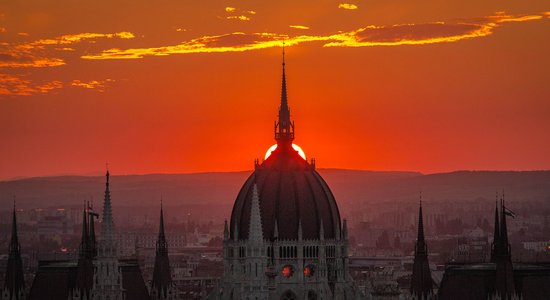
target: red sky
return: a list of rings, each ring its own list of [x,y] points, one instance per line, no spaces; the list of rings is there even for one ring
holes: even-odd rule
[[[108,160],[114,174],[222,171],[252,169],[254,158],[261,158],[273,142],[273,129],[280,93],[282,39],[286,40],[288,91],[292,115],[296,125],[296,141],[309,157],[316,157],[318,167],[435,172],[469,169],[550,169],[550,9],[549,1],[438,1],[434,0],[352,1],[162,1],[35,1],[0,2],[0,179],[22,176],[100,173]]]

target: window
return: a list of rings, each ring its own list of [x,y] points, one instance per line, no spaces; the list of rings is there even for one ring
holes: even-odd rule
[[[293,276],[294,271],[294,267],[290,265],[286,265],[282,268],[281,272],[282,276],[286,278],[289,278]]]

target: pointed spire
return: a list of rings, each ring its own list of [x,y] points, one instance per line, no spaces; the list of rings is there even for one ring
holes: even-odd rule
[[[500,245],[500,227],[499,223],[500,221],[499,216],[498,195],[498,190],[497,193],[497,199],[495,202],[495,212],[494,227],[494,231],[492,247],[491,252],[491,262],[495,262],[498,254],[498,252]]]
[[[90,238],[89,240],[88,221],[88,212],[85,205],[83,210],[82,219],[82,227],[81,240],[79,252],[79,257],[80,259],[87,258],[90,253],[89,252],[90,248],[89,246]]]
[[[157,252],[160,251],[167,251],[167,244],[165,236],[164,223],[163,212],[162,197],[161,199],[160,219],[159,231],[157,243],[156,248],[157,248]]]
[[[500,234],[500,238],[499,236],[501,246],[499,255],[510,256],[510,248],[507,229],[506,214],[505,209],[504,194],[502,195],[501,204],[501,215]]]
[[[224,224],[224,241],[227,241],[229,238],[229,233],[227,219],[225,219]]]
[[[77,265],[77,269],[75,289],[83,299],[88,296],[93,285],[94,270],[93,265],[94,249],[91,243],[96,240],[91,238],[91,233],[88,224],[93,221],[93,216],[90,212],[89,204],[84,203],[82,226],[82,234]],[[93,222],[89,225],[93,227]]]
[[[433,284],[431,276],[431,272],[429,266],[427,247],[424,234],[422,202],[422,193],[420,196],[418,225],[418,234],[415,249],[415,255],[413,265],[413,272],[411,278],[411,295],[417,299],[431,299],[433,291]]]
[[[279,144],[287,144],[290,146],[292,141],[294,138],[294,125],[290,118],[290,110],[288,105],[287,92],[286,82],[285,63],[284,42],[283,41],[282,62],[282,76],[281,97],[281,101],[279,109],[279,114],[278,121],[275,125],[275,138]]]
[[[287,92],[286,85],[285,63],[285,61],[284,42],[283,40],[282,55],[282,77],[281,96],[281,105],[280,109],[285,111],[289,111],[288,106]]]
[[[20,297],[24,294],[25,286],[23,268],[20,250],[20,244],[18,239],[16,215],[15,198],[14,196],[12,220],[12,230],[11,239],[9,247],[8,262],[7,262],[4,286],[4,292],[9,292],[9,299],[25,299]]]
[[[168,295],[169,289],[171,286],[171,271],[169,262],[168,251],[168,246],[166,240],[164,229],[164,220],[163,215],[162,198],[161,201],[161,205],[159,223],[159,232],[158,239],[156,245],[156,249],[155,264],[153,272],[152,288],[157,297],[156,299],[166,299]]]
[[[415,252],[419,254],[423,254],[427,255],[427,248],[425,240],[424,229],[423,221],[422,202],[422,195],[419,197],[421,197],[419,207],[419,214],[418,225],[417,240]]]
[[[105,241],[107,240],[111,241],[115,239],[114,234],[114,226],[113,221],[111,201],[110,190],[109,183],[110,185],[110,174],[108,169],[106,172],[106,184],[104,200],[103,213],[103,217],[101,229],[101,239]]]
[[[258,191],[256,182],[254,183],[252,196],[251,211],[248,237],[250,241],[259,242],[263,241],[263,233],[261,216]]]
[[[93,206],[90,206],[90,204],[88,201],[88,212],[89,220],[88,218],[89,230],[89,237],[88,235],[89,241],[89,246],[91,251],[92,257],[96,257],[97,255],[97,247],[96,240],[95,227],[94,218],[99,217],[99,215],[93,211]]]
[[[513,272],[513,267],[511,259],[511,253],[507,230],[506,217],[508,213],[504,201],[504,191],[501,196],[500,229],[497,252],[495,259],[496,266],[495,283],[495,292],[502,299],[510,299],[515,293],[515,286]]]

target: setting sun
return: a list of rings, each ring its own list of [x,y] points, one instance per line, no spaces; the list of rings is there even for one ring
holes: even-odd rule
[[[292,144],[293,149],[297,151],[300,156],[305,160],[306,160],[305,152],[303,151],[301,147],[295,144]],[[264,160],[266,160],[277,147],[277,144],[272,145],[267,151],[265,155]]]

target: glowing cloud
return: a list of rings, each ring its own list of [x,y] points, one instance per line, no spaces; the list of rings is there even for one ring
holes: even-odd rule
[[[63,87],[63,83],[59,81],[53,81],[45,82],[40,84],[36,84],[27,79],[23,79],[22,77],[5,74],[0,74],[0,95],[25,96],[29,96],[35,94],[44,94],[56,89],[59,89]]]
[[[107,83],[113,82],[115,80],[110,79],[107,79],[103,80],[92,80],[87,82],[79,80],[75,80],[71,81],[70,85],[75,87],[79,87],[87,89],[94,89],[100,92],[103,92],[105,87]]]
[[[200,53],[241,52],[281,46],[282,40],[289,46],[310,42],[324,42],[323,47],[363,47],[382,46],[419,45],[454,42],[466,39],[482,37],[492,34],[494,29],[508,22],[523,22],[541,19],[543,15],[533,15],[513,16],[500,13],[493,16],[485,17],[467,21],[451,23],[441,22],[413,24],[403,24],[388,26],[377,26],[371,25],[351,31],[327,35],[306,35],[290,36],[274,33],[254,33],[248,34],[240,32],[213,36],[205,36],[190,40],[177,45],[147,48],[120,49],[116,48],[105,50],[97,54],[80,56],[84,59],[129,59],[142,58],[148,56],[165,56],[175,54]]]
[[[73,49],[65,45],[75,44],[87,40],[92,40],[102,38],[111,38],[130,39],[135,37],[131,32],[120,32],[118,33],[109,33],[105,34],[99,33],[84,33],[60,36],[52,39],[42,39],[25,43],[13,44],[6,43],[1,45],[0,50],[0,68],[27,68],[32,67],[37,68],[63,66],[66,62],[61,58],[52,57],[45,54],[47,47],[52,46],[53,50],[62,51],[72,51]]]
[[[358,6],[354,4],[344,3],[338,5],[338,8],[346,9],[347,10],[354,10],[358,9]]]
[[[225,7],[225,12],[228,14],[225,18],[229,20],[233,20],[248,21],[252,18],[249,17],[256,14],[256,12],[252,10],[246,10],[238,9],[234,7]]]
[[[243,21],[248,21],[251,19],[248,17],[243,15],[239,15],[237,16],[227,16],[226,19],[235,19]]]
[[[304,30],[311,29],[308,26],[298,25],[290,25],[289,27],[291,28]]]

